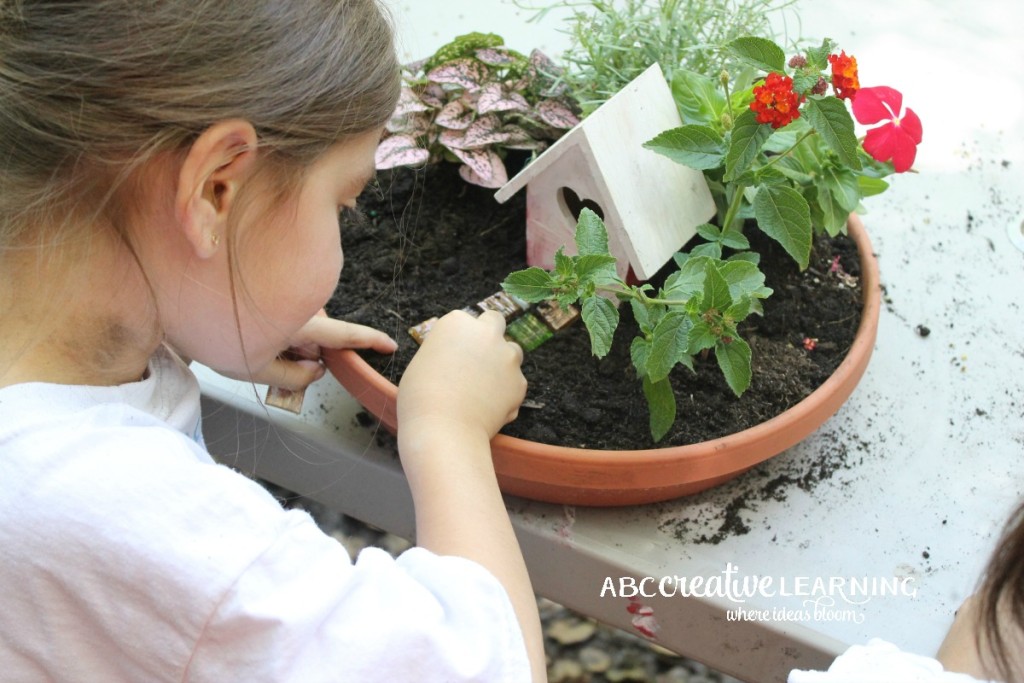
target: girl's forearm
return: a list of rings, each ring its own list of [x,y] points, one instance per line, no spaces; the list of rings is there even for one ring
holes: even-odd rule
[[[417,544],[438,554],[458,556],[473,560],[490,571],[506,589],[521,627],[530,661],[534,681],[546,681],[546,665],[536,600],[523,558],[499,490],[491,459],[490,445],[486,433],[471,434],[451,428],[412,435],[413,430],[403,428],[400,443],[403,464],[412,490],[416,514]]]

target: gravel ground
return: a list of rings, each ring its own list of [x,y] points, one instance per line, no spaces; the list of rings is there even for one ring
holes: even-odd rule
[[[678,656],[643,639],[583,617],[556,603],[544,598],[538,598],[538,605],[543,625],[550,683],[740,683],[737,679],[712,670],[700,663]],[[405,539],[369,526],[317,503],[265,482],[260,482],[287,507],[306,509],[324,531],[342,543],[354,558],[361,549],[370,546],[380,547],[395,556],[411,546]]]

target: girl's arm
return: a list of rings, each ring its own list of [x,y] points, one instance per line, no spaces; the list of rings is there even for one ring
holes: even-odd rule
[[[401,379],[398,402],[400,456],[415,500],[417,544],[438,554],[460,556],[474,561],[488,569],[506,589],[522,629],[534,681],[546,681],[546,666],[539,618],[532,586],[497,484],[491,458],[490,441],[500,428],[516,416],[527,385],[521,373],[522,350],[503,338],[505,322],[499,313],[486,312],[477,319],[459,310],[439,319]]]

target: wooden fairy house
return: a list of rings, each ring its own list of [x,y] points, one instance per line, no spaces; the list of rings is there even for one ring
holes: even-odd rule
[[[641,146],[664,131],[682,125],[672,94],[659,66],[654,64],[560,139],[495,193],[497,201],[505,202],[525,185],[527,189],[527,264],[551,269],[555,251],[564,245],[566,254],[575,253],[574,234],[579,211],[587,206],[603,218],[608,231],[610,252],[618,259],[619,276],[625,278],[630,270],[640,280],[648,279],[694,236],[696,227],[712,218],[716,208],[702,174]]]

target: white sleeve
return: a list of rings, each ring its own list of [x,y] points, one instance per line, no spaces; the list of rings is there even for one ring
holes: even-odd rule
[[[981,683],[970,675],[945,671],[941,663],[932,658],[901,651],[897,646],[880,639],[872,639],[865,645],[853,645],[833,661],[827,672],[794,670],[789,674],[788,683],[891,683],[896,680],[902,683],[926,682],[931,683]]]
[[[523,636],[508,596],[496,578],[479,565],[463,558],[438,556],[419,547],[408,550],[396,560],[378,548],[366,548],[353,564],[340,543],[323,534],[304,513],[288,513],[289,522],[274,542],[238,578],[207,623],[188,669],[188,681],[244,680],[248,683],[274,682],[389,681],[520,683],[531,680]]]

